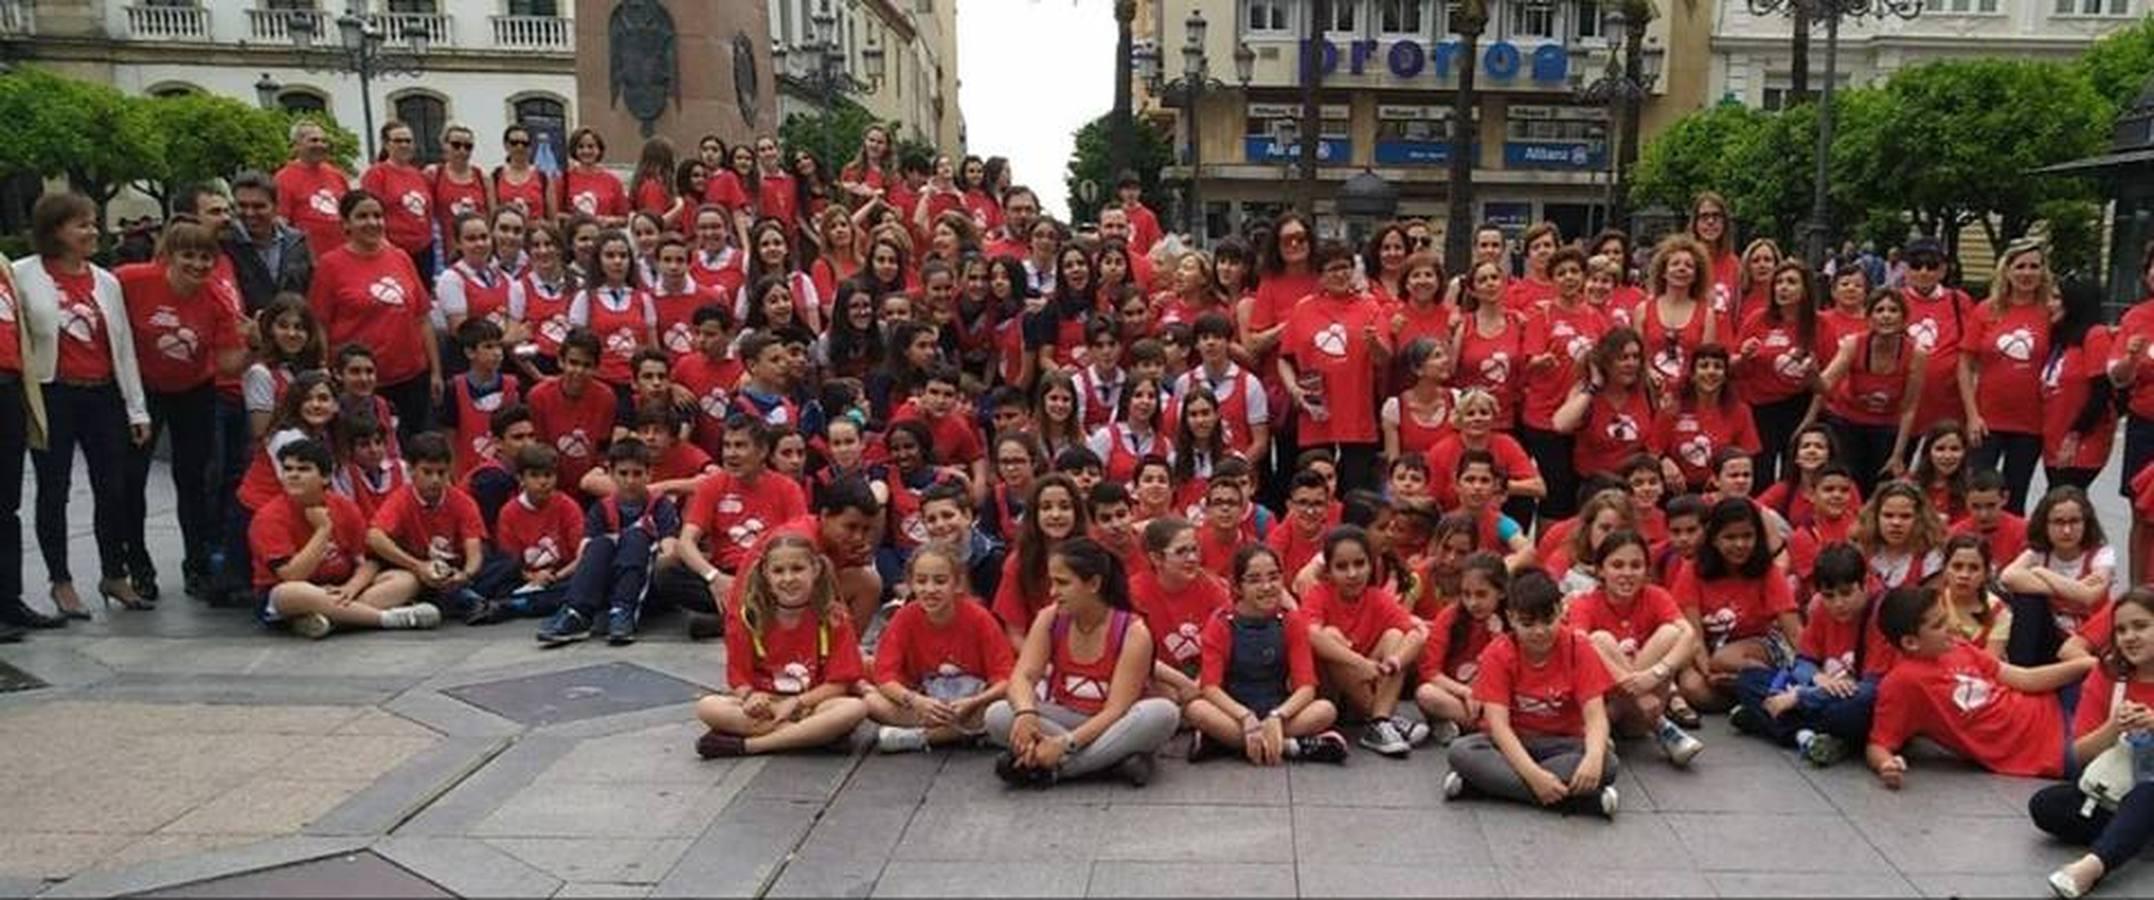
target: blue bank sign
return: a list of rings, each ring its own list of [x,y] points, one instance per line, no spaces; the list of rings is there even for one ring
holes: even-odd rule
[[[1606,167],[1604,142],[1594,141],[1507,141],[1504,146],[1506,168],[1541,169],[1596,170]]]
[[[1425,44],[1405,40],[1388,42],[1366,39],[1339,43],[1326,39],[1302,42],[1302,62],[1298,71],[1309,72],[1309,54],[1315,52],[1322,75],[1336,75],[1343,65],[1347,74],[1358,76],[1375,72],[1377,67],[1402,80],[1426,77],[1436,80],[1453,78],[1465,48],[1458,40]],[[1537,85],[1556,86],[1566,84],[1569,76],[1569,53],[1560,43],[1548,42],[1526,49],[1507,41],[1493,41],[1482,46],[1477,75],[1494,82],[1527,81]]]

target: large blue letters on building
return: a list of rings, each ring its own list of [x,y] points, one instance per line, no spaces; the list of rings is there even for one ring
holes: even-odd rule
[[[1411,41],[1384,42],[1371,39],[1348,41],[1342,54],[1341,45],[1327,39],[1302,42],[1303,61],[1298,70],[1308,72],[1307,55],[1315,47],[1322,75],[1336,74],[1343,63],[1349,75],[1366,75],[1376,65],[1382,65],[1391,75],[1405,80],[1425,76],[1438,81],[1453,77],[1463,45],[1455,40],[1426,45]],[[1494,82],[1510,82],[1522,78],[1538,84],[1563,84],[1569,77],[1569,57],[1567,49],[1555,42],[1540,44],[1528,52],[1508,41],[1495,41],[1484,45],[1477,74]]]

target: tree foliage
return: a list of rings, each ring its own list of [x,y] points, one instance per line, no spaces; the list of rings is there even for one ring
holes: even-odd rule
[[[806,151],[816,158],[822,170],[832,177],[858,153],[863,136],[869,126],[879,123],[866,108],[848,99],[839,98],[824,110],[813,114],[795,113],[788,116],[779,129],[780,142],[786,149],[788,157],[799,151]]]
[[[1095,221],[1100,206],[1113,198],[1117,173],[1113,172],[1111,111],[1083,125],[1074,134],[1074,149],[1064,173],[1071,221]],[[1142,183],[1142,198],[1147,205],[1157,209],[1164,206],[1165,195],[1161,180],[1161,171],[1174,161],[1174,148],[1169,138],[1157,128],[1141,120],[1131,122],[1132,146],[1128,148],[1128,164]],[[1098,201],[1088,202],[1080,195],[1079,186],[1088,180],[1099,185]]]
[[[225,97],[192,93],[183,96],[140,100],[153,127],[167,136],[184,135],[183,139],[167,139],[164,148],[164,162],[156,176],[147,175],[136,181],[137,188],[160,199],[162,206],[169,211],[172,192],[186,185],[227,178],[245,169],[269,171],[287,155],[287,116]]]
[[[28,66],[0,77],[0,118],[11,126],[0,130],[0,171],[65,177],[98,206],[101,224],[107,203],[131,180],[144,177],[164,178],[168,135],[156,126],[143,103],[109,86],[66,78]]]
[[[2128,110],[2154,75],[2154,14],[2150,14],[2135,25],[2115,32],[2098,41],[2080,57],[2075,65],[2096,91],[2118,111]]]
[[[1630,192],[1634,208],[1658,204],[1677,210],[1686,208],[1694,194],[1704,189],[1723,190],[1729,179],[1735,149],[1748,144],[1769,120],[1768,114],[1734,103],[1722,103],[1691,114],[1673,123],[1644,148],[1631,173]]]

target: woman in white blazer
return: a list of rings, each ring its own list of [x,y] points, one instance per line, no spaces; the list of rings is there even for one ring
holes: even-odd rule
[[[86,197],[71,193],[47,193],[32,207],[32,238],[36,256],[17,261],[13,267],[28,339],[25,377],[41,385],[47,419],[46,446],[31,453],[38,481],[35,527],[57,609],[68,618],[88,619],[88,611],[74,585],[67,548],[67,508],[75,450],[79,447],[86,462],[94,500],[93,525],[100,557],[100,595],[129,608],[149,608],[131,584],[124,566],[129,555],[120,521],[126,509],[125,470],[129,445],[147,442],[150,424],[122,291],[116,277],[89,261],[100,238],[95,207]]]

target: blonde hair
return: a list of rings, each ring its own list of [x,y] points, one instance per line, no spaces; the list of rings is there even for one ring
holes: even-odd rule
[[[1750,263],[1752,256],[1762,249],[1770,251],[1774,259],[1775,271],[1786,257],[1775,242],[1768,238],[1759,238],[1750,242],[1745,248],[1740,258],[1740,264],[1738,268],[1737,297],[1747,296],[1753,287]],[[1769,274],[1768,284],[1771,278]]]
[[[1484,405],[1493,413],[1500,411],[1501,404],[1493,393],[1483,387],[1473,387],[1461,390],[1454,403],[1452,416],[1454,424],[1461,421],[1463,415],[1469,408]]]
[[[2023,238],[2010,244],[1998,257],[1992,278],[1989,298],[1984,302],[1990,315],[2001,315],[2017,296],[2009,276],[2009,270],[2014,260],[2031,253],[2041,255],[2044,268],[2043,279],[2033,301],[2038,305],[2046,304],[2054,297],[2056,290],[2054,275],[2048,270],[2048,249],[2045,242],[2031,238]]]
[[[765,628],[775,615],[775,595],[766,573],[766,566],[779,550],[796,549],[807,551],[816,570],[810,590],[811,597],[810,606],[819,623],[827,623],[838,608],[838,595],[832,566],[813,541],[802,535],[784,532],[771,540],[763,547],[748,574],[742,597],[741,616],[751,635],[759,640]]]

